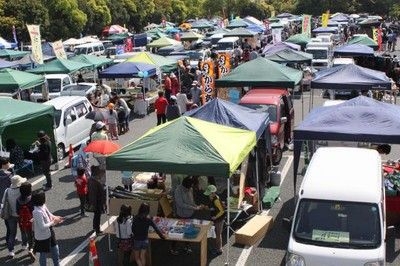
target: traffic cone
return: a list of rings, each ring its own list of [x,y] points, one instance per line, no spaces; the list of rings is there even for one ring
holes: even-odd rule
[[[72,164],[72,159],[74,155],[74,151],[71,143],[69,146],[68,159],[68,161],[66,165],[65,166],[66,168],[70,168]]]
[[[97,253],[97,249],[96,247],[94,238],[90,238],[89,247],[89,265],[92,266],[100,266],[100,264]]]

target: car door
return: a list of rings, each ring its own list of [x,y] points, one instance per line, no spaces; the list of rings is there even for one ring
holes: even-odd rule
[[[78,132],[78,136],[75,143],[73,144],[78,144],[85,140],[89,137],[90,128],[91,128],[92,121],[86,118],[86,114],[87,115],[89,111],[88,107],[83,100],[75,105],[74,106],[77,115],[77,119],[75,127],[76,127]]]
[[[277,117],[279,125],[278,140],[280,144],[281,147],[283,147],[285,143],[285,140],[287,128],[287,120],[285,121],[281,119],[284,117],[288,118],[287,117],[287,113],[285,104],[282,98],[280,98],[279,103],[279,105],[277,109],[279,113],[278,112]]]
[[[285,126],[285,141],[286,143],[290,143],[293,138],[294,120],[294,111],[293,100],[291,95],[283,95],[282,99],[284,103],[285,107],[286,116],[287,118],[287,122]]]
[[[64,133],[63,131],[65,138],[65,147],[67,150],[70,144],[74,145],[79,137],[79,128],[76,126],[77,118],[76,112],[74,106],[70,106],[65,110],[64,115],[64,122],[63,120],[64,126]]]

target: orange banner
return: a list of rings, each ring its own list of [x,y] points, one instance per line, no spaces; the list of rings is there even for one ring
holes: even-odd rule
[[[213,61],[209,59],[210,60],[203,61],[201,65],[202,77],[201,81],[202,93],[202,103],[204,104],[213,99],[214,97],[214,93],[215,87],[214,82],[215,78],[214,67],[214,63]]]
[[[218,78],[220,78],[224,76],[229,73],[231,68],[230,59],[230,55],[227,53],[219,53],[218,56]]]

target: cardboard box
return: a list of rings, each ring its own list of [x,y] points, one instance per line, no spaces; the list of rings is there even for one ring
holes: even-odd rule
[[[244,245],[249,246],[253,245],[263,238],[268,231],[272,228],[273,222],[273,216],[256,215],[251,219],[235,233],[235,243]]]

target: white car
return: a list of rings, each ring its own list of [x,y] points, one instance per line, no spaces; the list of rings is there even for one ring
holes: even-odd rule
[[[55,121],[56,125],[55,134],[57,146],[57,155],[58,159],[62,159],[69,148],[69,146],[76,147],[89,139],[90,130],[93,123],[93,120],[86,118],[86,115],[93,110],[93,108],[87,98],[82,96],[60,96],[44,103],[47,105],[52,105],[55,109]]]
[[[60,96],[86,96],[91,93],[93,93],[95,92],[97,88],[97,84],[95,83],[88,83],[84,82],[86,83],[78,83],[69,85],[64,87],[63,91],[60,92]]]

